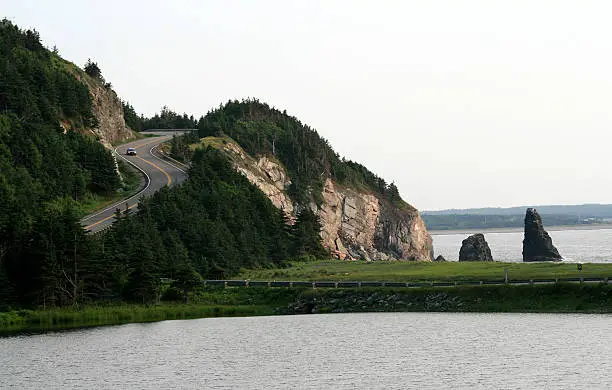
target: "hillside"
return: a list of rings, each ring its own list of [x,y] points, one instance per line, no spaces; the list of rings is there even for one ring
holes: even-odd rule
[[[97,235],[87,235],[80,223],[83,203],[92,196],[117,194],[121,184],[113,155],[104,147],[134,136],[126,125],[124,115],[134,121],[132,107],[122,102],[104,79],[97,65],[89,61],[84,71],[42,46],[38,33],[32,29],[24,31],[4,19],[0,24],[0,119],[0,310],[11,307],[42,308],[79,305],[95,302],[155,302],[160,299],[183,300],[192,288],[200,287],[201,277],[226,277],[235,274],[243,267],[283,266],[287,259],[325,258],[328,254],[321,245],[318,220],[310,210],[302,210],[291,225],[260,190],[232,168],[227,159],[216,151],[200,151],[193,155],[189,180],[182,185],[163,189],[150,198],[141,199],[137,213],[129,209],[117,211],[113,227]],[[195,124],[168,111],[145,122],[170,126]]]
[[[302,261],[328,257],[331,251],[342,257],[370,259],[431,259],[431,239],[417,210],[401,199],[397,187],[373,174],[362,165],[340,158],[317,132],[290,116],[256,101],[232,102],[198,120],[166,110],[151,119],[136,115],[131,105],[120,100],[92,61],[82,70],[41,45],[37,31],[21,29],[4,19],[0,24],[0,105],[5,109],[0,115],[0,308],[72,306],[96,302],[150,302],[188,299],[191,290],[200,287],[201,278],[224,278],[237,274],[242,268],[285,267],[290,259]],[[174,156],[190,160],[189,180],[178,186],[164,187],[151,198],[141,199],[137,211],[117,209],[114,226],[98,234],[87,235],[79,222],[84,201],[96,196],[116,195],[122,186],[115,160],[106,147],[134,136],[124,119],[138,127],[157,126],[197,126],[206,147],[192,150],[190,144],[202,142],[192,134],[172,140]]]
[[[59,277],[49,274],[49,270],[60,270],[60,265],[75,256],[75,248],[86,240],[78,222],[80,204],[92,196],[106,196],[116,192],[121,184],[112,155],[97,141],[92,132],[101,123],[95,113],[97,102],[92,97],[89,88],[67,69],[67,63],[56,54],[43,47],[37,32],[32,30],[23,31],[5,19],[0,22],[0,104],[3,110],[0,114],[0,286],[0,300],[15,293],[26,298],[34,288],[44,285],[44,281]]]
[[[189,159],[187,144],[198,143],[201,148],[211,147],[221,150],[230,158],[236,170],[240,171],[266,194],[275,206],[284,211],[288,218],[294,218],[297,212],[306,208],[313,210],[321,221],[321,235],[324,245],[339,256],[366,260],[405,259],[431,260],[433,250],[431,239],[418,212],[414,207],[402,200],[394,183],[388,183],[360,164],[341,158],[317,132],[293,117],[256,100],[229,101],[218,109],[210,112],[198,122],[199,130],[197,136],[187,136],[181,141],[173,141],[173,153],[177,158]]]

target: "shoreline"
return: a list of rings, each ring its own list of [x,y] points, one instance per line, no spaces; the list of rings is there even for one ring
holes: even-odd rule
[[[476,228],[454,229],[444,230],[427,230],[432,235],[471,234],[476,233],[507,233],[524,232],[524,227],[506,227],[504,228],[486,228],[482,229]],[[605,230],[612,229],[612,224],[593,224],[591,225],[570,225],[550,226],[544,227],[548,231],[584,230]]]
[[[612,313],[612,286],[607,284],[578,284],[560,283],[552,285],[496,286],[462,286],[435,288],[342,288],[278,288],[273,290],[255,287],[247,288],[234,287],[208,288],[201,297],[202,302],[187,304],[169,302],[151,306],[133,305],[86,306],[81,308],[59,308],[43,310],[16,310],[0,313],[0,337],[126,324],[217,317],[241,317],[279,315],[367,312],[456,312],[479,313],[594,313],[605,314]]]

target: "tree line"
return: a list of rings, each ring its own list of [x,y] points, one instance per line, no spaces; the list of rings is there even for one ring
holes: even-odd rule
[[[138,115],[132,105],[128,102],[123,101],[124,118],[127,126],[136,131],[142,131],[150,129],[196,129],[198,122],[192,115],[188,116],[185,112],[181,115],[173,111],[166,106],[163,106],[160,113],[156,113],[153,117],[148,118],[143,115]]]

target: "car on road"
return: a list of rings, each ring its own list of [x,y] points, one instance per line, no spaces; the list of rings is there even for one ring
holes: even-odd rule
[[[136,149],[134,148],[129,147],[126,151],[126,155],[131,155],[133,156],[137,154]]]

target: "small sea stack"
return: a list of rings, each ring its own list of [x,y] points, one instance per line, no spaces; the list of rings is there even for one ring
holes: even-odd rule
[[[532,208],[527,208],[524,224],[524,232],[523,249],[522,253],[524,262],[546,261],[560,261],[563,259],[556,247],[552,244],[552,240],[548,233],[544,230],[542,221],[540,216],[536,209]]]
[[[462,241],[462,245],[459,254],[459,261],[493,261],[491,251],[485,239],[483,234],[479,233],[472,235]]]

